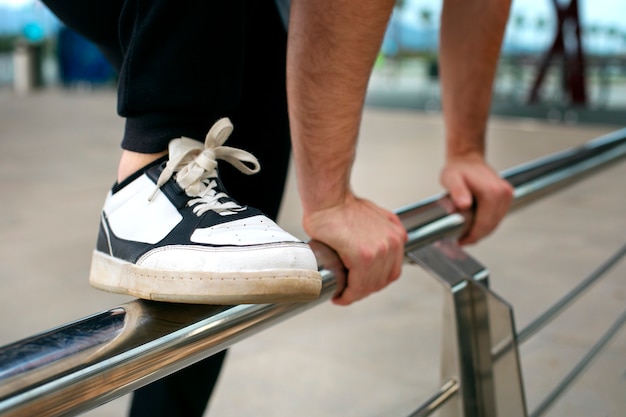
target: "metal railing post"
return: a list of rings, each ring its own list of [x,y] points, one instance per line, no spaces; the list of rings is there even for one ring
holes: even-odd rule
[[[447,239],[425,247],[410,251],[407,256],[437,278],[445,286],[441,368],[441,381],[459,380],[460,392],[442,411],[442,417],[523,417],[527,416],[512,307],[486,287],[488,273],[485,268],[465,252],[453,240]],[[496,359],[493,354],[495,346],[508,345],[507,353]]]

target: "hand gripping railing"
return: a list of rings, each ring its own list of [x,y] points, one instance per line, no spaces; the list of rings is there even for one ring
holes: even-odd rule
[[[136,300],[0,348],[0,416],[46,416],[75,415],[123,395],[218,352],[259,331],[330,299],[344,278],[342,265],[334,252],[315,241],[311,242],[322,271],[323,283],[321,298],[313,302],[296,304],[218,306],[181,305]],[[512,308],[487,288],[487,270],[455,245],[454,240],[472,221],[472,213],[457,213],[447,196],[438,196],[396,211],[410,235],[405,249],[408,260],[420,264],[437,277],[449,290],[445,310],[442,378],[444,383],[439,392],[413,413],[411,417],[426,416],[446,403],[444,412],[451,416],[526,416]],[[502,176],[514,186],[514,209],[626,156],[626,128],[591,141],[582,146],[552,155],[504,172]],[[540,321],[548,321],[552,316],[545,316]],[[507,401],[497,401],[504,395]]]

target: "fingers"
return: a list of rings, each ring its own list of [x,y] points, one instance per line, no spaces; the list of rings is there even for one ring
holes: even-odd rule
[[[400,276],[404,257],[404,247],[407,237],[405,229],[396,215],[366,200],[354,198],[344,204],[306,216],[304,222],[305,230],[312,238],[323,242],[334,249],[339,255],[347,272],[345,286],[342,292],[334,296],[333,302],[339,305],[348,305],[384,288]]]
[[[447,176],[445,185],[447,189],[454,205],[459,211],[465,211],[471,209],[473,202],[473,198],[472,193],[461,175],[452,173]]]
[[[469,210],[474,205],[475,210],[473,222],[468,231],[459,239],[459,243],[463,245],[475,243],[494,231],[508,211],[513,197],[513,187],[481,160],[472,159],[472,160],[459,160],[448,162],[442,173],[441,182],[448,189],[451,198],[457,209],[461,211]]]
[[[459,240],[459,243],[463,245],[475,243],[495,230],[508,211],[512,200],[513,192],[512,187],[505,181],[497,178],[486,184],[482,184],[476,193],[476,209],[472,225],[468,233]]]
[[[368,216],[364,216],[360,221],[365,228],[360,230],[362,234],[352,251],[346,251],[342,258],[348,273],[345,290],[338,296],[333,299],[334,304],[347,305],[362,299],[375,292],[380,291],[400,276],[404,257],[404,245],[407,239],[406,232],[396,215],[380,208],[372,206]],[[364,233],[376,232],[367,238]],[[370,229],[373,225],[377,230]]]
[[[348,305],[364,298],[373,293],[381,290],[394,281],[400,276],[404,255],[404,233],[392,233],[378,243],[377,248],[368,243],[357,249],[355,255],[346,260],[348,273],[345,289],[341,294],[333,299],[334,303],[340,305]]]

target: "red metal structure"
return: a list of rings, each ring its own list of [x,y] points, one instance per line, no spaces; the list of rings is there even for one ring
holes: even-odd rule
[[[581,27],[579,13],[578,0],[569,0],[569,2],[559,2],[559,0],[552,0],[556,11],[557,22],[555,37],[551,47],[541,60],[539,64],[539,70],[530,91],[528,102],[531,104],[539,102],[539,91],[549,66],[552,59],[558,57],[562,58],[563,82],[562,88],[565,97],[569,97],[570,104],[583,106],[587,104],[587,98],[585,76],[585,63],[581,38]]]

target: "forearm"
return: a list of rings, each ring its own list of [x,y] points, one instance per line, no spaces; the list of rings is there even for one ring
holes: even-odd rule
[[[321,1],[294,0],[291,7],[288,50],[287,85],[295,167],[298,175],[298,183],[305,214],[339,204],[350,194],[350,175],[361,118],[364,98],[372,66],[377,55],[394,1],[390,0],[372,1],[335,0]]]
[[[448,159],[468,155],[484,157],[484,146],[486,126],[491,104],[492,88],[503,36],[510,8],[510,0],[445,0],[441,19],[440,48],[441,75],[443,108],[446,131],[446,155]]]

